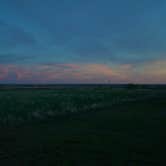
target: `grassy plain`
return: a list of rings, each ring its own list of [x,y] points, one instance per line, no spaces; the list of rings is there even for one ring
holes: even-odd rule
[[[165,166],[166,142],[166,88],[159,89],[141,88],[112,88],[108,86],[93,86],[87,87],[81,86],[74,88],[67,87],[42,89],[43,88],[12,88],[0,89],[0,165],[3,166],[81,166],[96,166],[100,165],[107,166]]]

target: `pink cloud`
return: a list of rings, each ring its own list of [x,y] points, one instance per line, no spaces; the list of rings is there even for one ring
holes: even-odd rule
[[[2,80],[7,76],[8,72],[8,68],[6,68],[2,65],[0,65],[0,80]]]
[[[26,66],[27,65],[15,65],[11,64],[5,65],[0,64],[0,81],[10,80],[11,75],[14,74],[14,81],[20,83],[77,83],[109,83],[107,82],[116,83],[157,83],[166,81],[166,62],[155,61],[149,63],[138,66],[133,66],[129,64],[119,65],[115,65],[111,67],[105,64],[82,64],[84,63],[76,64],[42,64]]]

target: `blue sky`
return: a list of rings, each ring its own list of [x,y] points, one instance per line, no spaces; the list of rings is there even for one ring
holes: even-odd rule
[[[166,79],[163,78],[166,70],[165,66],[166,62],[166,1],[162,0],[86,0],[8,0],[0,0],[0,82],[22,83],[35,83],[39,82],[54,83],[94,83],[111,81],[117,83],[126,82],[147,83],[151,82],[158,83],[165,83]],[[107,73],[103,79],[103,72]],[[48,69],[43,70],[46,65]],[[46,78],[51,72],[51,76]],[[43,79],[33,79],[43,77]],[[19,75],[22,72],[21,79]],[[76,72],[79,76],[74,74]],[[23,71],[28,71],[28,79],[27,72]]]

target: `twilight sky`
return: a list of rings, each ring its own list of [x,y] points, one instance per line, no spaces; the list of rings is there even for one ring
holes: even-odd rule
[[[0,0],[0,83],[109,83],[166,83],[166,0]]]

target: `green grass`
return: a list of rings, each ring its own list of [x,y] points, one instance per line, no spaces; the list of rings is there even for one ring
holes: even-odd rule
[[[73,89],[67,88],[62,89],[37,90],[6,90],[0,91],[0,116],[1,120],[0,137],[0,165],[4,166],[9,165],[16,166],[20,165],[27,166],[32,165],[46,166],[44,165],[57,166],[85,166],[108,165],[121,166],[130,165],[134,166],[141,165],[141,166],[148,165],[165,165],[166,144],[165,140],[166,136],[165,132],[166,128],[166,95],[165,90],[125,90],[105,88],[77,88]],[[33,113],[38,111],[38,115]]]

